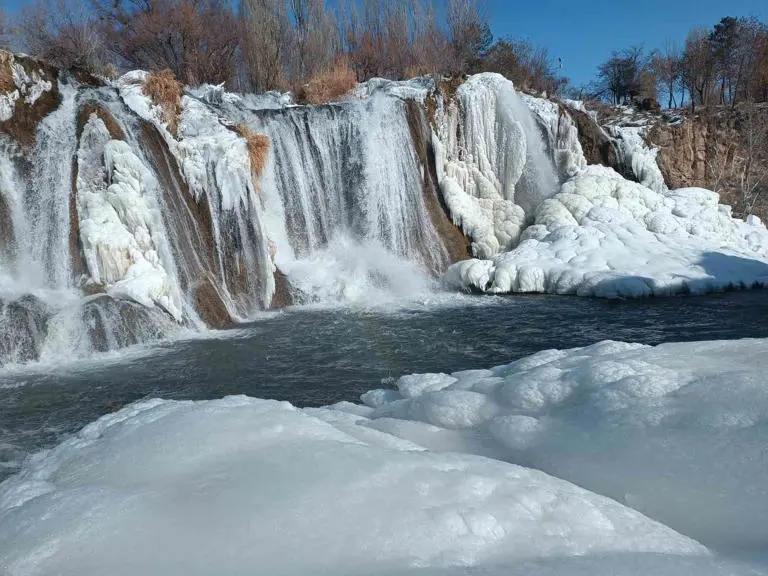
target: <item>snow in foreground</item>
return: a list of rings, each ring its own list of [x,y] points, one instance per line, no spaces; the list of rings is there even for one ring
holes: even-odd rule
[[[539,469],[620,501],[711,547],[732,550],[740,549],[765,550],[768,546],[768,486],[765,481],[768,468],[768,340],[734,341],[663,344],[656,347],[607,341],[584,348],[544,351],[502,367],[451,374],[404,375],[397,383],[398,390],[370,391],[365,396],[367,425],[394,434],[434,450],[478,453]]]
[[[344,403],[331,408],[301,410],[284,403],[239,397],[204,402],[142,401],[98,420],[58,447],[34,456],[20,473],[0,485],[0,572],[14,574],[310,574],[757,574],[761,571],[714,556],[688,535],[714,547],[765,548],[768,536],[764,521],[768,496],[764,483],[768,387],[761,376],[766,370],[765,340],[664,345],[656,348],[608,342],[582,349],[543,352],[502,367],[443,375],[412,375],[399,379],[398,390],[373,391],[363,396],[368,407]],[[611,500],[563,480],[501,460],[531,464],[616,498]],[[678,532],[637,512],[635,508],[674,527]]]

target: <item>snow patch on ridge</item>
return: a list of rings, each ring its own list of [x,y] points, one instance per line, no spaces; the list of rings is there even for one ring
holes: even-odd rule
[[[24,102],[31,105],[35,103],[40,96],[45,92],[50,91],[53,87],[52,82],[44,79],[45,73],[41,70],[33,70],[30,76],[20,63],[16,62],[12,54],[6,53],[8,58],[7,62],[11,69],[12,78],[16,89],[6,94],[0,94],[0,122],[4,122],[12,118],[16,102],[23,97]]]

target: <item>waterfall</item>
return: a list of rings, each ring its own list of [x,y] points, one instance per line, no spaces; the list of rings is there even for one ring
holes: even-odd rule
[[[423,98],[431,82],[425,81],[406,93],[373,89],[359,98],[323,106],[293,106],[285,95],[239,96],[216,89],[189,90],[181,99],[177,128],[172,132],[141,86],[147,74],[135,71],[104,87],[85,86],[70,78],[50,79],[60,102],[41,113],[30,145],[15,141],[12,131],[0,135],[0,364],[78,357],[168,337],[188,328],[224,327],[252,318],[290,290],[297,303],[370,303],[423,296],[432,290],[435,278],[453,262],[467,256],[466,239],[447,217],[437,185],[431,130]],[[250,135],[263,135],[270,143],[265,165],[255,167]]]
[[[228,107],[221,111],[233,122],[245,122],[252,131],[267,135],[270,140],[270,157],[260,186],[266,207],[268,233],[276,248],[276,264],[286,275],[301,299],[309,301],[381,299],[388,290],[399,295],[423,292],[428,284],[427,275],[443,271],[450,261],[428,212],[422,191],[424,175],[409,129],[405,105],[400,99],[379,95],[366,100],[316,107],[254,110],[244,105]]]

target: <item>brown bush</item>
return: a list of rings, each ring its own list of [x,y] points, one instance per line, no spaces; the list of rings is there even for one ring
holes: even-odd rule
[[[12,68],[11,66],[14,60],[13,55],[9,52],[0,50],[0,94],[4,94],[9,93],[16,89],[12,74]]]
[[[320,104],[327,103],[347,93],[355,86],[357,81],[355,72],[351,68],[347,59],[342,57],[337,59],[333,64],[322,72],[311,78],[301,89],[299,95],[299,101],[311,104]]]
[[[233,127],[235,132],[245,139],[247,144],[251,169],[255,184],[263,173],[267,158],[270,142],[267,136],[260,134],[254,134],[245,124],[238,124]]]
[[[167,123],[169,131],[176,136],[178,124],[178,119],[181,112],[181,98],[183,91],[183,87],[170,70],[164,70],[162,71],[149,73],[143,85],[143,92],[157,105],[161,107],[163,114],[163,120]]]

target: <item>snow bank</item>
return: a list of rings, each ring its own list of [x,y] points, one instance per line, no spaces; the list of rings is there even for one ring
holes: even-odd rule
[[[718,205],[718,194],[699,188],[679,189],[662,194],[626,180],[611,169],[594,164],[563,184],[560,194],[541,203],[536,211],[534,224],[526,229],[517,248],[484,261],[471,260],[454,264],[444,276],[448,286],[499,293],[510,292],[542,292],[610,297],[629,297],[670,294],[688,291],[699,293],[768,283],[768,232],[757,220],[749,224],[731,217],[729,207]]]
[[[78,151],[77,198],[80,237],[89,274],[95,284],[103,284],[109,295],[131,299],[149,307],[156,304],[167,310],[178,322],[182,317],[181,294],[175,278],[171,249],[168,244],[158,202],[158,182],[125,142],[112,139],[103,121],[93,114],[84,126]]]
[[[361,418],[336,410],[298,410],[288,404],[231,396],[222,400],[201,402],[143,401],[104,417],[54,449],[34,456],[20,473],[0,485],[0,565],[10,574],[253,574],[335,574],[403,573],[428,568],[516,566],[523,562],[576,562],[581,555],[597,564],[606,556],[626,554],[630,558],[669,558],[672,563],[707,564],[707,552],[701,545],[615,502],[536,471],[471,455],[431,453],[412,443],[356,423]]]
[[[372,391],[362,397],[369,410],[358,417],[360,424],[393,434],[434,450],[476,453],[534,467],[624,503],[713,548],[761,551],[768,547],[768,491],[765,481],[768,434],[768,340],[734,341],[667,344],[655,347],[606,341],[586,348],[544,351],[505,366],[454,373],[403,376],[397,383],[398,390]]]

